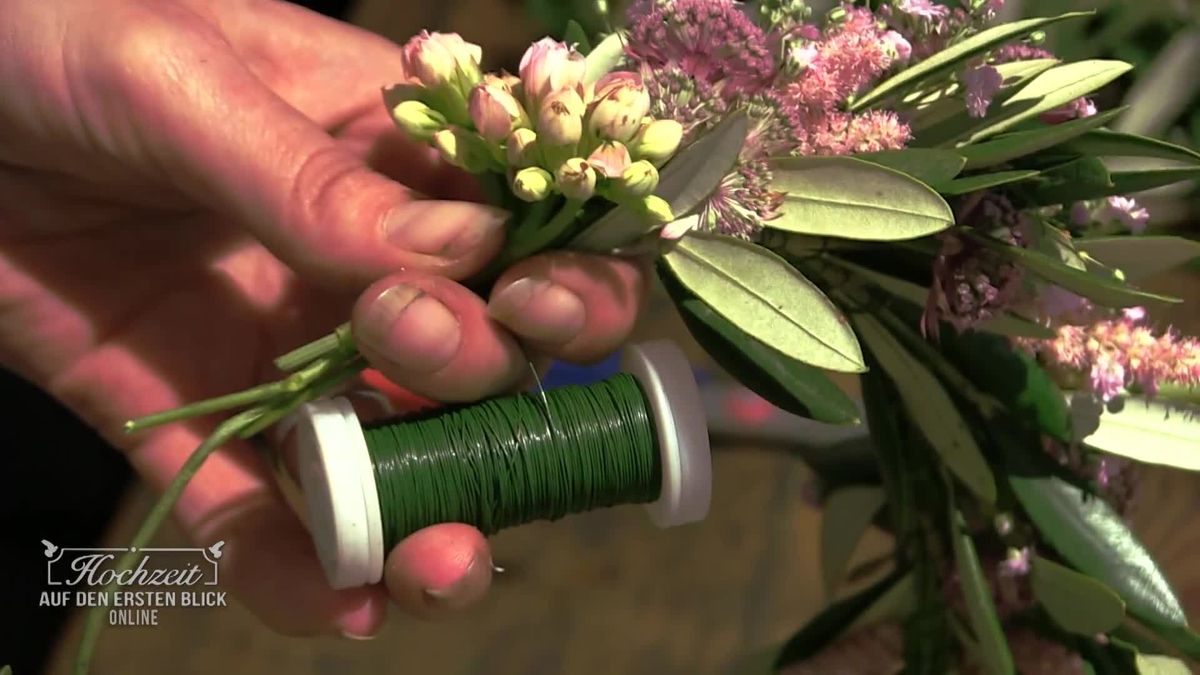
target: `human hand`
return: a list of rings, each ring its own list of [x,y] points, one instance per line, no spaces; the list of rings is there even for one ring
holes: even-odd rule
[[[455,282],[479,270],[502,246],[504,214],[472,202],[471,181],[396,134],[380,100],[380,87],[402,80],[400,48],[376,36],[274,0],[64,0],[6,0],[0,11],[0,186],[0,363],[51,392],[116,445],[151,483],[162,489],[213,425],[211,421],[174,425],[129,437],[120,431],[125,420],[273,379],[272,357],[327,332],[351,311],[360,350],[386,376],[417,393],[443,400],[469,400],[512,387],[527,369],[527,351],[576,361],[596,358],[616,347],[629,333],[645,283],[641,269],[627,261],[558,252],[521,262],[501,276],[487,303]],[[372,635],[384,620],[387,597],[414,615],[435,616],[480,597],[491,580],[490,554],[481,533],[465,525],[440,525],[415,533],[389,553],[383,586],[332,592],[325,582],[307,533],[281,499],[269,468],[245,443],[233,443],[212,457],[182,495],[176,517],[197,542],[227,541],[221,577],[266,624],[286,633]]]

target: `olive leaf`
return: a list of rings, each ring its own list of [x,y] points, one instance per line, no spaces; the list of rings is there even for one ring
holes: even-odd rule
[[[1096,580],[1039,556],[1034,556],[1030,573],[1031,585],[1035,598],[1058,625],[1069,632],[1089,637],[1116,629],[1125,620],[1125,605],[1117,594]]]
[[[1086,60],[1054,67],[1037,76],[1020,90],[991,110],[985,120],[985,125],[969,135],[962,144],[975,143],[1009,129],[1024,121],[1063,106],[1104,86],[1131,70],[1132,66],[1124,62],[1107,60]]]
[[[1121,270],[1126,279],[1134,280],[1146,277],[1178,267],[1200,257],[1200,242],[1175,236],[1113,236],[1076,239],[1074,243],[1077,250],[1107,266]]]
[[[886,496],[883,490],[876,486],[855,485],[836,490],[825,500],[821,524],[821,566],[826,598],[833,598],[844,577],[847,566],[858,544],[876,515],[885,503]]]
[[[1010,453],[1019,452],[1025,456],[1014,455],[1009,458],[1017,463],[1008,477],[1009,483],[1028,516],[1049,545],[1074,568],[1111,588],[1123,599],[1130,614],[1148,622],[1170,626],[1186,626],[1186,619],[1180,603],[1150,554],[1129,530],[1121,517],[1105,502],[1056,476],[1049,475],[1029,462],[1044,461],[1044,457],[1030,460],[1029,453],[1039,451],[1018,444],[1009,446]]]
[[[1138,675],[1191,675],[1192,671],[1188,665],[1177,659],[1166,656],[1138,654],[1135,659],[1136,666]]]
[[[784,355],[750,336],[699,299],[688,293],[662,264],[659,264],[659,276],[680,313],[690,333],[721,368],[744,385],[777,407],[797,415],[832,424],[854,424],[859,422],[859,410],[853,401],[819,369]]]
[[[573,19],[567,21],[563,36],[563,41],[569,45],[573,46],[578,52],[586,57],[590,54],[592,48],[586,32],[582,25]],[[585,76],[586,74],[586,60],[585,62]]]
[[[909,91],[923,82],[947,73],[979,55],[1004,43],[1061,21],[1091,15],[1091,12],[1075,12],[1053,17],[1035,18],[999,25],[980,32],[937,53],[911,67],[902,70],[853,102],[851,110],[857,111],[882,101],[889,97]]]
[[[624,55],[626,35],[625,30],[618,30],[608,35],[593,47],[586,55],[583,82],[587,84],[594,83],[617,67]]]
[[[679,242],[662,258],[677,280],[718,313],[751,336],[788,357],[825,369],[846,372],[862,372],[865,368],[859,344],[845,317],[819,289],[780,257],[764,248],[731,237],[693,232]]]
[[[1094,449],[1145,463],[1156,464],[1200,472],[1200,408],[1149,400],[1139,397],[1130,397],[1123,400],[1119,412],[1104,411],[1100,416],[1098,429],[1082,438],[1084,443]]]
[[[684,148],[663,167],[655,194],[668,202],[675,217],[680,218],[686,216],[712,194],[736,162],[748,132],[748,118],[743,114],[736,114],[728,117],[710,131]],[[597,252],[607,252],[630,243],[652,231],[655,226],[647,222],[644,216],[627,207],[617,206],[601,217],[572,241],[569,247]]]
[[[1011,170],[963,177],[944,183],[940,183],[933,186],[938,193],[947,196],[956,196],[1027,180],[1038,176],[1041,172],[1034,170]]]
[[[1006,245],[986,237],[981,237],[977,240],[1009,257],[1023,267],[1046,280],[1102,305],[1110,307],[1131,307],[1149,303],[1179,303],[1180,299],[1150,293],[1136,289],[1111,276],[1101,276],[1073,268],[1038,251]]]
[[[902,150],[896,150],[854,155],[855,158],[898,171],[928,185],[948,182],[954,179],[964,167],[967,160],[963,155],[951,150],[927,148],[907,148]]]
[[[864,590],[849,597],[832,604],[802,627],[781,649],[775,663],[776,672],[789,666],[802,661],[813,656],[847,630],[855,621],[861,615],[882,599],[888,591],[900,581],[900,575],[893,573]]]
[[[1195,164],[1200,162],[1200,152],[1158,139],[1139,135],[1103,129],[1094,129],[1075,137],[1055,147],[1056,150],[1077,154],[1104,157],[1139,157],[1171,160]],[[1097,115],[1092,117],[1065,123],[1070,124],[1094,119],[1102,115]]]
[[[845,157],[797,157],[775,159],[770,162],[773,175],[772,188],[785,192],[781,216],[767,223],[768,227],[800,234],[862,240],[892,241],[918,238],[944,230],[954,224],[954,215],[948,204],[930,187],[903,173],[866,161]]]
[[[1120,113],[1122,109],[1107,111],[1091,116],[1052,125],[1045,125],[1040,128],[1003,134],[987,141],[958,148],[957,152],[966,158],[965,170],[982,168],[1003,163],[1050,148],[1061,149],[1065,151],[1071,150],[1071,146],[1062,142],[1087,134],[1110,121]],[[1078,154],[1089,155],[1103,153],[1079,152]]]
[[[916,426],[952,472],[977,496],[988,503],[994,503],[996,496],[996,484],[990,468],[970,429],[943,385],[922,363],[912,356],[894,336],[874,317],[865,313],[857,313],[852,316],[861,338],[898,390],[901,402]]]
[[[1016,675],[1016,668],[997,614],[990,589],[981,566],[971,537],[964,524],[961,514],[951,508],[951,537],[959,578],[968,616],[977,644],[982,668],[990,675]]]

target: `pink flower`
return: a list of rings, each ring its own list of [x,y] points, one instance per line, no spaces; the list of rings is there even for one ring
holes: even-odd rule
[[[1144,231],[1149,220],[1149,213],[1147,209],[1139,205],[1134,199],[1123,196],[1110,196],[1106,201],[1099,213],[1097,219],[1103,222],[1109,222],[1116,221],[1121,223],[1134,234],[1140,234]]]
[[[985,117],[993,98],[1002,86],[1003,78],[1000,73],[995,67],[988,65],[977,65],[966,70],[961,77],[965,90],[966,106],[970,115],[979,118]]]
[[[911,58],[913,49],[911,43],[902,35],[898,31],[890,30],[883,34],[883,41],[892,47],[896,54],[896,61],[903,64],[908,62]]]
[[[924,20],[945,18],[949,12],[949,8],[935,3],[930,0],[899,0],[895,5],[899,11]]]
[[[401,54],[402,62],[407,76],[417,79],[424,87],[434,89],[448,86],[456,88],[463,97],[482,77],[479,65],[482,57],[481,47],[464,41],[458,34],[422,31],[403,46]]]
[[[1029,547],[1025,547],[1020,549],[1009,549],[1005,559],[997,566],[997,574],[1001,577],[1019,577],[1028,575],[1030,571],[1030,557],[1031,553]]]
[[[1039,119],[1048,124],[1057,124],[1076,119],[1089,117],[1097,114],[1097,109],[1094,103],[1089,99],[1081,97],[1061,107],[1041,115]]]
[[[519,102],[506,89],[486,84],[481,84],[472,89],[468,104],[470,116],[476,129],[484,139],[497,143],[506,139],[516,127],[528,124],[528,118]]]
[[[1116,319],[1098,321],[1087,327],[1065,326],[1059,327],[1055,338],[1047,340],[1019,340],[1018,343],[1039,354],[1050,363],[1086,376],[1091,391],[1103,401],[1112,400],[1125,389],[1136,385],[1152,396],[1162,384],[1170,383],[1185,386],[1200,385],[1200,340],[1182,337],[1169,330],[1158,335],[1142,323],[1145,319],[1145,312],[1131,311]]]
[[[537,136],[544,145],[563,147],[574,147],[579,141],[582,135],[582,126],[584,110],[584,104],[578,93],[570,89],[563,89],[549,95],[542,104],[537,124]]]
[[[526,101],[532,109],[538,109],[541,101],[555,92],[579,86],[583,78],[586,65],[584,57],[566,44],[547,37],[535,43],[528,48],[521,59],[519,67],[520,78],[523,83]]]
[[[619,178],[631,164],[631,159],[628,150],[622,143],[613,141],[602,143],[588,156],[587,163],[594,168],[599,175],[608,178]]]
[[[728,94],[752,94],[768,88],[775,76],[777,65],[766,35],[742,9],[729,0],[674,0],[670,2],[655,0],[638,0],[630,6],[628,14],[629,35],[626,49],[633,60],[656,68],[677,66],[692,79],[706,83],[722,83],[722,89]]]
[[[590,104],[587,119],[587,130],[600,139],[626,142],[638,131],[644,118],[650,110],[650,96],[637,73],[617,71],[609,73],[600,79],[595,86],[594,98]]]

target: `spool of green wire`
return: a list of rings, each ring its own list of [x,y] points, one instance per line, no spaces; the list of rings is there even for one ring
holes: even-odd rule
[[[414,418],[362,426],[345,398],[319,401],[304,407],[298,419],[300,476],[307,504],[309,526],[325,571],[334,589],[375,583],[381,578],[385,553],[407,535],[435,523],[467,522],[490,534],[507,527],[620,504],[646,504],[653,520],[662,527],[701,520],[707,513],[711,490],[711,471],[707,432],[700,398],[687,361],[672,343],[656,342],[632,346],[623,353],[622,373],[599,383],[498,398]]]

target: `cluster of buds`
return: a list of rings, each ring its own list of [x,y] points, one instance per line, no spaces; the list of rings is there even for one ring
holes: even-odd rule
[[[659,182],[658,169],[673,156],[682,141],[683,129],[677,121],[650,117],[651,98],[638,73],[613,71],[592,84],[585,80],[586,62],[583,56],[566,44],[546,38],[530,46],[520,62],[519,75],[481,73],[479,48],[454,35],[422,32],[403,47],[409,82],[393,89],[401,99],[391,110],[397,125],[415,139],[431,143],[447,162],[473,173],[504,172],[516,197],[534,203],[558,193],[569,199],[585,201],[596,195],[636,209],[653,221],[663,223],[674,220],[667,202],[653,194]]]

